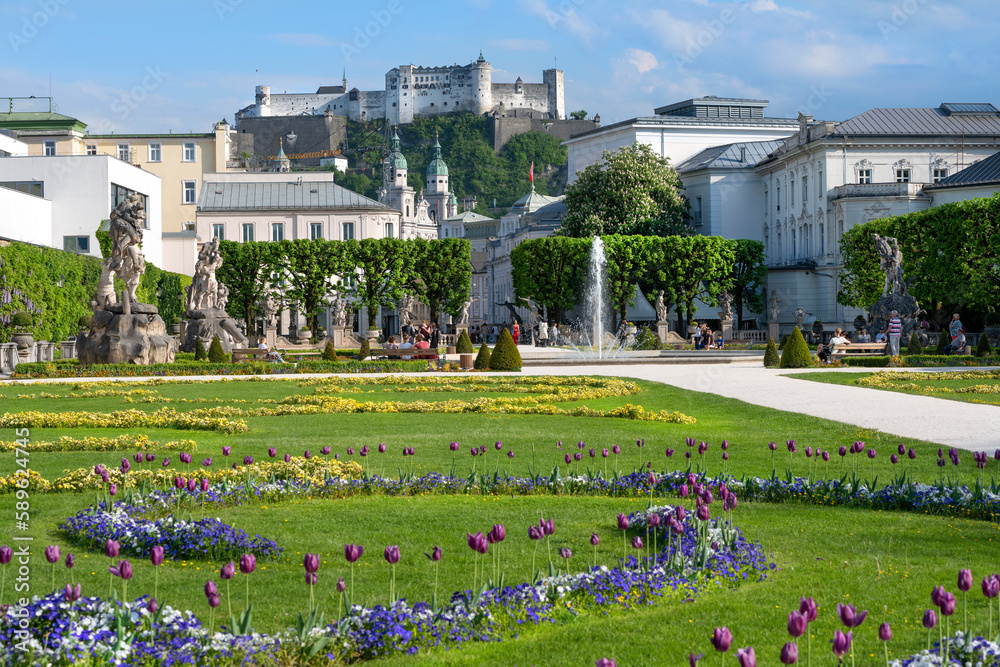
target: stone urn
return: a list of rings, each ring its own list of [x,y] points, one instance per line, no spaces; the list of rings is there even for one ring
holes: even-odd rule
[[[688,334],[690,335],[694,335],[698,328],[696,325],[691,325],[687,327]]]
[[[637,326],[633,325],[629,325],[631,326],[627,326],[627,333],[634,336],[637,332]]]
[[[11,341],[17,345],[19,352],[30,348],[34,344],[33,333],[29,331],[20,331],[12,334]]]
[[[308,343],[311,337],[311,332],[307,329],[303,329],[296,332],[296,336],[297,342],[304,343]]]

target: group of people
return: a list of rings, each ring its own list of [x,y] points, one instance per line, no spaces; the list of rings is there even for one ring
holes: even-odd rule
[[[522,329],[521,324],[516,321],[512,323],[482,324],[470,326],[469,333],[472,342],[478,344],[484,342],[492,344],[498,342],[502,329],[507,329],[516,345],[521,343]],[[539,346],[557,345],[559,336],[558,326],[549,326],[545,321],[541,321],[526,330],[526,335],[533,332],[533,339]]]
[[[720,331],[717,335],[707,324],[703,323],[698,325],[693,335],[695,348],[696,350],[703,349],[725,349],[725,341]]]
[[[403,349],[426,350],[430,352],[418,354],[420,358],[438,359],[438,349],[440,345],[440,331],[436,323],[423,320],[418,326],[414,319],[401,326],[401,333],[398,342],[395,334],[388,337],[386,344],[386,349]],[[412,356],[402,356],[402,360],[410,360]]]
[[[864,329],[856,330],[853,342],[849,334],[839,328],[835,329],[834,335],[827,344],[820,343],[817,347],[817,356],[824,363],[828,363],[835,346],[842,345],[877,343],[883,343],[887,345],[887,354],[891,356],[898,356],[900,352],[900,343],[902,335],[902,321],[895,309],[891,313],[888,323],[888,328],[879,328],[873,342],[868,332]],[[954,313],[948,328],[949,344],[944,347],[945,354],[962,354],[966,346],[965,328],[961,321],[958,313]],[[920,324],[920,329],[929,330],[930,326],[925,317]]]

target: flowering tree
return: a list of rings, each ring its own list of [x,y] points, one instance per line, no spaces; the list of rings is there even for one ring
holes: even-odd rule
[[[653,230],[675,232],[686,227],[688,205],[681,193],[683,186],[678,175],[667,159],[657,155],[648,145],[637,142],[612,152],[605,151],[600,163],[588,166],[566,190],[567,213],[563,220],[562,230],[565,235],[577,237],[599,235],[644,233]]]

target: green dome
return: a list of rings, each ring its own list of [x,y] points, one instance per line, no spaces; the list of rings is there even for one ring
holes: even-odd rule
[[[405,158],[400,149],[400,139],[395,132],[392,142],[392,150],[389,157],[391,166],[395,169],[407,169],[407,163]]]
[[[441,147],[439,142],[436,137],[434,148],[434,157],[428,165],[426,173],[427,177],[434,176],[448,176],[448,170],[447,166],[441,157]]]

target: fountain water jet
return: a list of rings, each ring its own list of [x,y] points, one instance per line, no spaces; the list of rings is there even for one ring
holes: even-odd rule
[[[614,328],[605,326],[610,315],[606,292],[606,269],[607,263],[604,241],[598,236],[593,239],[589,260],[587,282],[585,286],[581,317],[581,329],[578,333],[581,342],[580,346],[570,343],[583,358],[594,359],[614,359],[630,345],[607,333]]]

